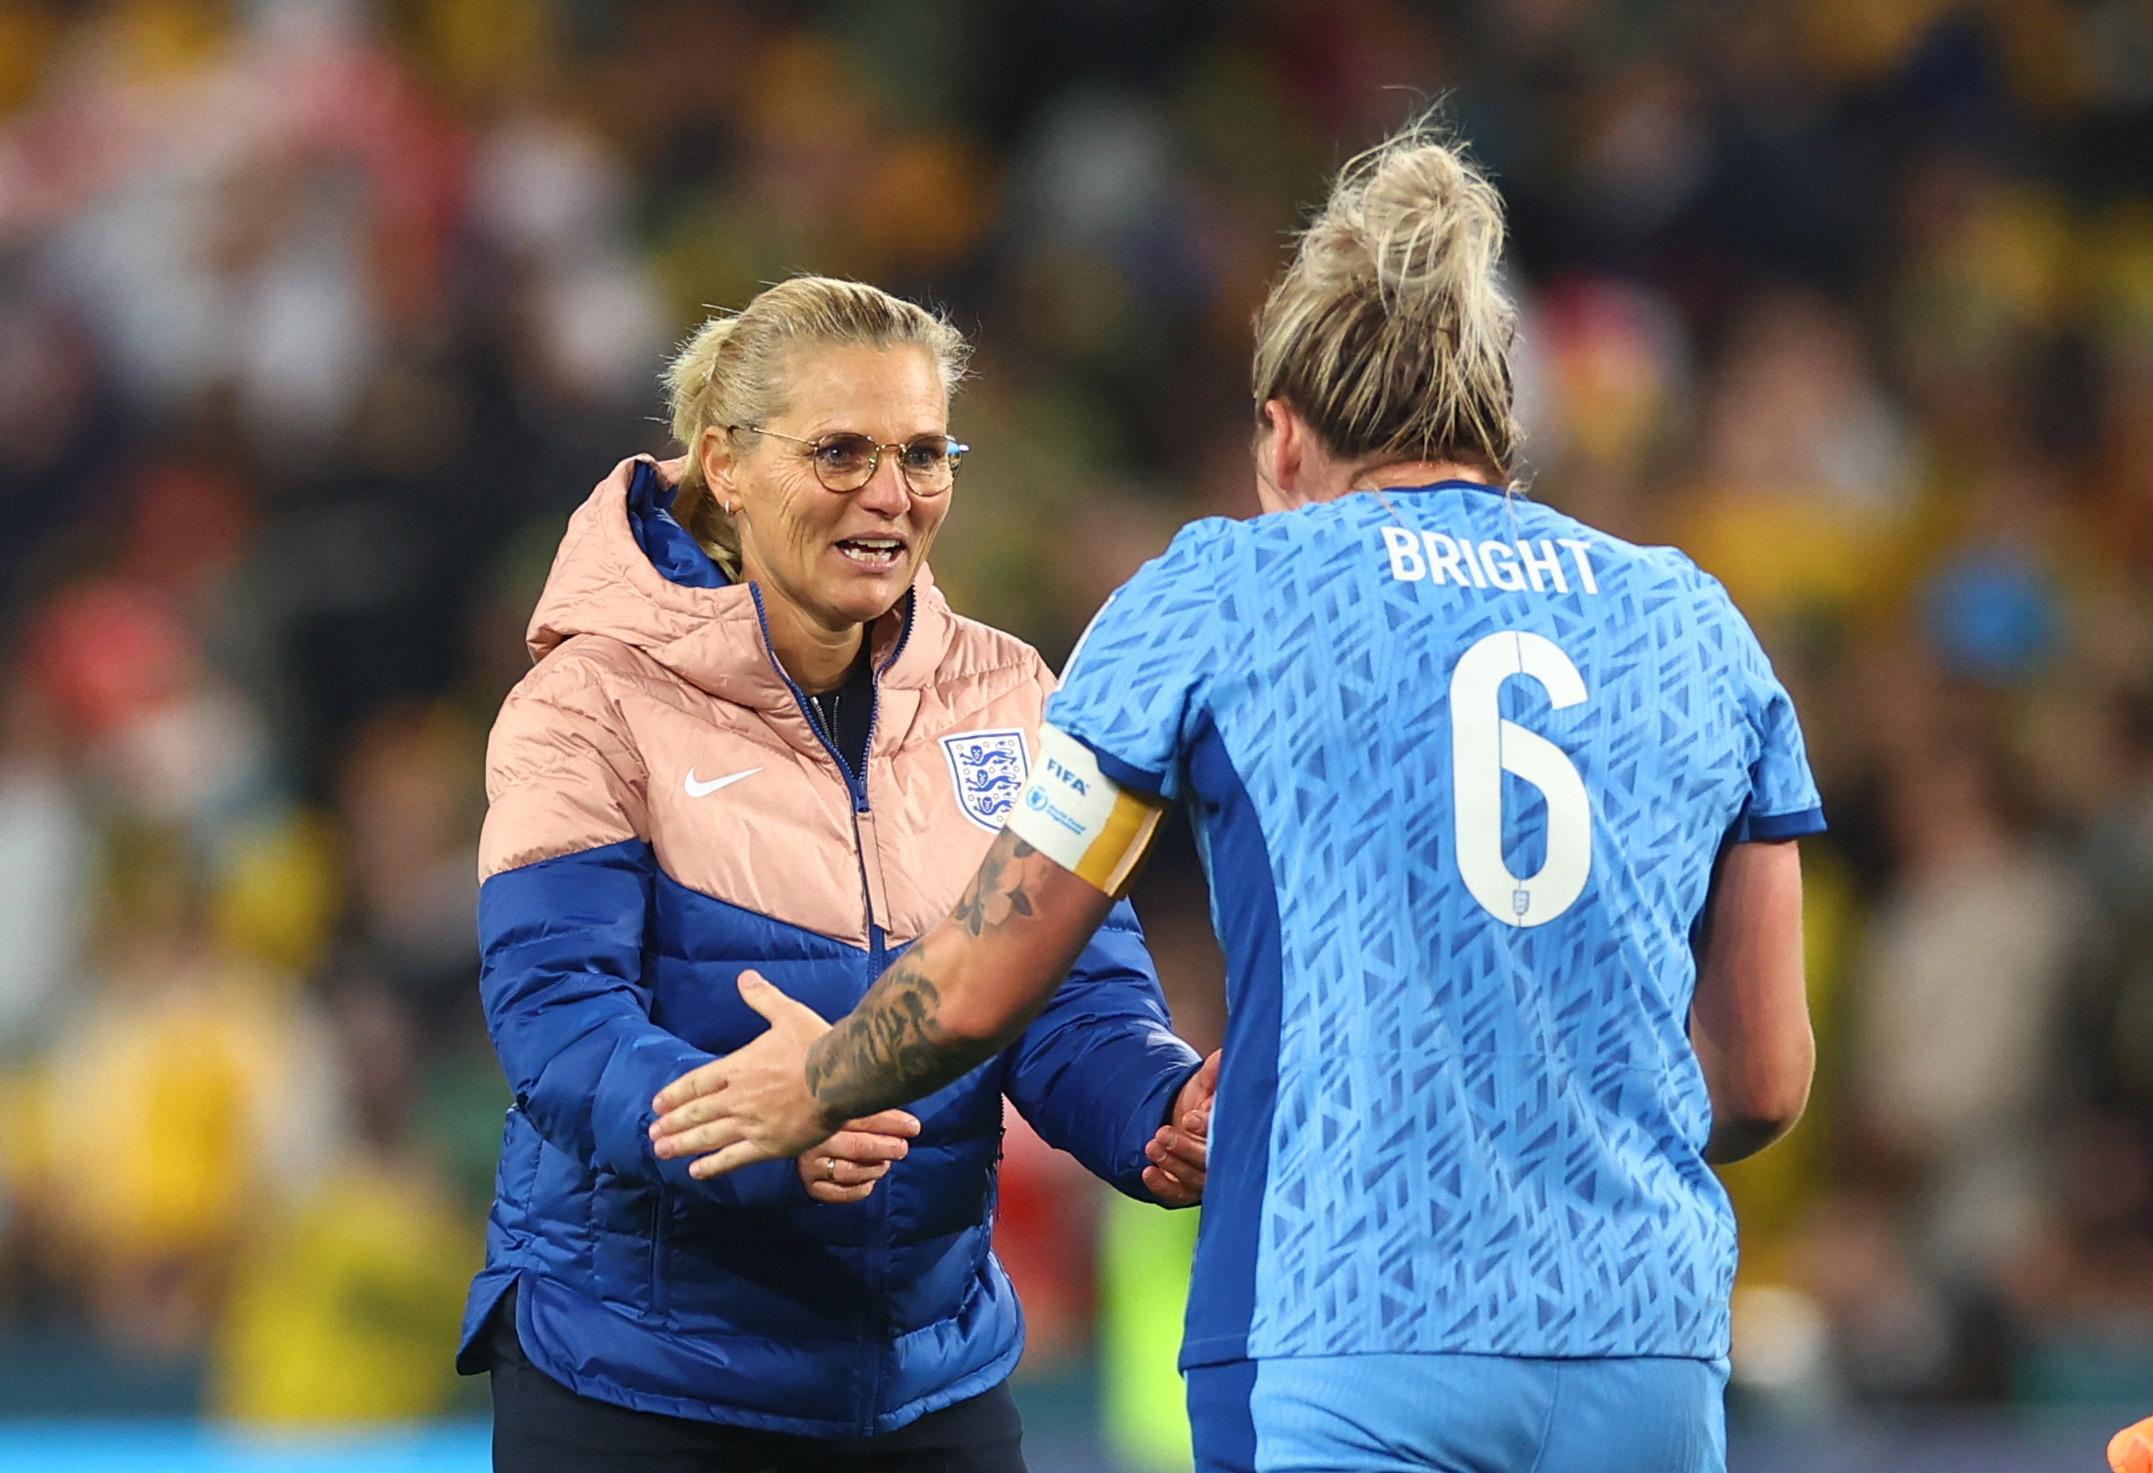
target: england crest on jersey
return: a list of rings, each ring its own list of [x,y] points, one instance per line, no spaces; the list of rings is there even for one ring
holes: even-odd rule
[[[941,742],[947,757],[959,805],[968,817],[989,831],[1000,830],[1029,772],[1028,748],[1023,733],[1015,728],[962,733],[943,737]]]

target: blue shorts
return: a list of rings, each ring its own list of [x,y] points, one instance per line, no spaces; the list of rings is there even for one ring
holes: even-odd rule
[[[1193,1368],[1186,1377],[1198,1473],[1541,1473],[1725,1473],[1725,1362],[1670,1358],[1540,1359],[1454,1354],[1368,1354],[1267,1359]]]

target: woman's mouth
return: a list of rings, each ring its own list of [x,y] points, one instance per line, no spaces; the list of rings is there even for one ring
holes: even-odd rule
[[[873,570],[885,570],[894,566],[904,552],[904,542],[894,538],[865,537],[845,539],[835,544],[838,550],[856,565]]]

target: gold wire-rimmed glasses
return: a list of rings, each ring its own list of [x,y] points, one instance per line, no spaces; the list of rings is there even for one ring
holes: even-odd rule
[[[728,433],[755,433],[807,447],[809,460],[819,483],[834,493],[847,494],[861,490],[874,478],[884,451],[896,451],[896,462],[911,493],[922,497],[940,496],[952,488],[957,468],[970,447],[945,434],[922,435],[905,442],[877,442],[863,433],[837,431],[809,439],[784,434],[756,424],[726,425]]]

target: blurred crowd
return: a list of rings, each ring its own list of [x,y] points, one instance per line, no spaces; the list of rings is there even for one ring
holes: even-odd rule
[[[625,454],[666,450],[656,370],[701,314],[796,270],[852,275],[946,306],[980,350],[953,422],[975,449],[936,568],[958,605],[1061,655],[1104,595],[1193,515],[1251,513],[1248,321],[1295,225],[1343,157],[1437,98],[1509,199],[1534,494],[1626,537],[1681,544],[1735,592],[1798,697],[1833,831],[1805,847],[1821,1079],[1798,1135],[1730,1176],[1745,1222],[1736,1383],[1746,1409],[1793,1417],[1906,1400],[2078,1402],[2153,1383],[2153,11],[2140,0],[1464,0],[717,2],[713,0],[0,0],[0,1412],[182,1410],[269,1421],[423,1416],[472,1404],[447,1365],[507,1097],[477,1013],[472,908],[484,730],[527,661],[521,629],[568,511]],[[1028,1373],[1155,1353],[1185,1228],[1134,1219],[1013,1125],[1001,1237],[1034,1326]],[[1185,1031],[1206,1047],[1220,1032],[1219,967],[1186,844],[1158,860],[1138,894]]]

